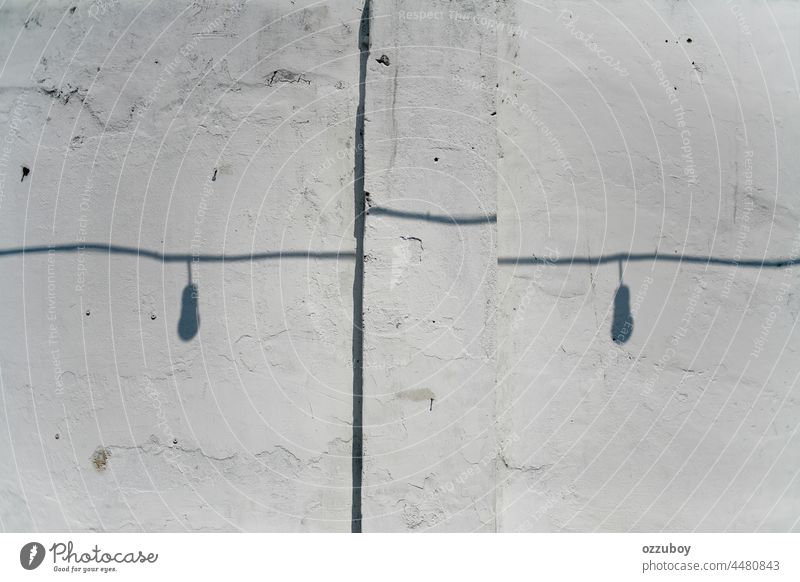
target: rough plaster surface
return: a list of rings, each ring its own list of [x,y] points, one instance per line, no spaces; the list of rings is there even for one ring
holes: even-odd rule
[[[495,38],[478,28],[438,28],[435,40],[431,28],[403,17],[406,10],[420,6],[376,1],[371,32],[373,57],[367,76],[365,189],[369,192],[365,241],[365,477],[365,530],[427,529],[432,526],[469,531],[494,527],[495,475],[492,468],[455,486],[451,481],[494,452],[494,383],[496,351],[496,181],[497,139],[490,116],[495,96],[475,91],[453,92],[453,75],[461,75],[476,82],[495,79]],[[493,6],[478,2],[464,4],[478,15],[493,15]],[[388,67],[377,61],[385,54],[391,62]],[[428,7],[447,11],[448,2]],[[460,224],[460,217],[474,218],[474,223]],[[451,485],[452,491],[443,495],[438,491]],[[449,47],[470,47],[459,52]]]
[[[5,530],[206,531],[225,530],[350,531],[352,511],[354,293],[363,295],[363,531],[459,531],[794,530],[800,517],[797,432],[798,268],[780,262],[800,255],[797,188],[799,7],[793,2],[682,2],[372,1],[369,22],[369,58],[360,66],[361,1],[162,3],[96,1],[10,2],[0,7],[0,404],[0,524]],[[365,205],[363,281],[356,281],[357,129],[359,96],[364,100],[363,144]]]
[[[9,256],[2,260],[3,370],[2,522],[6,529],[205,530],[350,530],[350,337],[352,260],[336,260],[337,253],[351,253],[353,120],[358,78],[353,55],[360,5],[342,2],[305,8],[288,3],[163,3],[156,7],[137,2],[110,3],[89,17],[90,2],[70,14],[62,4],[6,6],[3,13],[2,54],[9,57],[2,75],[3,114],[21,117],[9,159],[1,218],[3,247],[46,245],[52,242],[99,241],[162,252],[195,255],[244,255],[245,261],[192,263],[192,281],[198,288],[200,331],[188,342],[178,336],[182,294],[189,282],[187,261],[166,262],[116,253],[80,252]],[[251,253],[309,250],[332,253],[332,258],[248,259]],[[110,453],[101,471],[89,460],[99,445]],[[19,166],[32,167],[31,175],[20,183]]]

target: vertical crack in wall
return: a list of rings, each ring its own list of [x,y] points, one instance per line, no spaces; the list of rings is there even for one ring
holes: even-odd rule
[[[363,296],[364,270],[365,198],[364,178],[365,164],[364,139],[364,120],[366,77],[370,43],[370,0],[365,0],[362,12],[358,38],[360,59],[359,80],[359,98],[356,116],[354,170],[354,234],[356,242],[354,282],[353,287],[353,328],[352,332],[353,400],[352,471],[352,496],[351,531],[356,534],[362,532],[362,502],[363,454]]]

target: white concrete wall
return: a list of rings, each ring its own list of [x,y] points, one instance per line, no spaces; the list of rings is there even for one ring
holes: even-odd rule
[[[0,231],[4,248],[81,241],[106,242],[165,253],[231,255],[294,250],[333,253],[333,259],[301,258],[195,263],[191,277],[199,292],[200,327],[195,338],[184,342],[178,335],[182,293],[188,284],[187,263],[100,252],[13,255],[0,259],[3,331],[0,511],[4,528],[15,530],[299,530],[350,531],[350,498],[352,258],[338,260],[335,253],[352,253],[353,104],[357,95],[358,1],[305,6],[288,1],[191,3],[79,2],[73,14],[63,2],[6,5],[2,15],[0,92],[3,136],[12,135],[12,148],[5,159]],[[104,470],[97,470],[90,459],[99,446],[111,455]],[[21,165],[31,167],[31,174],[20,183]]]
[[[494,528],[494,470],[490,470],[461,483],[453,482],[487,455],[494,457],[494,405],[496,281],[496,179],[497,141],[491,116],[495,96],[477,90],[453,91],[454,74],[476,81],[495,79],[494,37],[477,28],[448,27],[406,18],[406,14],[425,7],[413,2],[374,2],[371,55],[367,78],[365,190],[369,193],[365,250],[365,508],[365,531],[420,529],[479,530]],[[463,8],[479,16],[494,14],[483,2],[467,2]],[[448,10],[449,2],[429,4],[426,10]],[[377,62],[386,54],[390,66]]]
[[[364,189],[368,192],[363,275],[363,531],[791,530],[800,517],[797,476],[798,268],[746,265],[743,261],[800,256],[797,145],[799,10],[794,2],[682,2],[372,1],[366,69],[361,71],[358,33],[364,2],[347,0],[186,3],[95,2],[14,3],[0,8],[0,311],[0,526],[7,530],[221,530],[350,531],[354,374],[352,360],[358,103],[364,97]],[[611,341],[621,253],[639,257],[620,265],[633,315],[622,344]],[[187,257],[191,265],[200,318],[198,333],[184,325],[192,316]],[[46,247],[87,243],[118,244],[118,251]]]
[[[630,291],[634,322],[630,340],[618,346],[610,340],[614,295],[619,282],[618,265],[508,266],[499,270],[498,421],[509,444],[498,477],[498,530],[795,530],[800,512],[800,485],[797,481],[797,355],[798,269],[754,268],[648,259],[623,263],[623,281]],[[788,2],[623,2],[513,3],[499,20],[518,23],[524,33],[499,36],[498,77],[506,101],[499,106],[498,121],[502,157],[498,193],[499,255],[565,259],[621,253],[759,260],[796,256],[800,250],[800,171],[795,162],[799,133],[797,76],[799,6]]]

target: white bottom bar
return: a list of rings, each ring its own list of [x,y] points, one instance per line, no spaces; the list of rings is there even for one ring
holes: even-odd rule
[[[5,534],[0,537],[0,580],[98,579],[111,580],[257,580],[393,581],[448,580],[763,580],[779,581],[800,579],[797,534],[593,534],[413,535],[389,534],[375,535],[203,534]],[[34,570],[27,571],[22,562],[29,566],[41,563]],[[32,550],[31,541],[41,545]]]

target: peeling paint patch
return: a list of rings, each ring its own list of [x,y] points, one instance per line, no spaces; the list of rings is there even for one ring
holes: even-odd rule
[[[310,85],[311,81],[304,78],[302,73],[296,73],[292,71],[284,69],[278,69],[273,72],[267,80],[267,86],[272,86],[276,83],[298,83],[303,82]]]
[[[99,473],[105,470],[107,466],[109,458],[111,457],[111,451],[108,449],[101,446],[95,450],[90,459],[95,468]]]
[[[435,400],[436,397],[432,390],[426,388],[418,389],[402,391],[397,393],[397,398],[420,402],[424,401]]]

